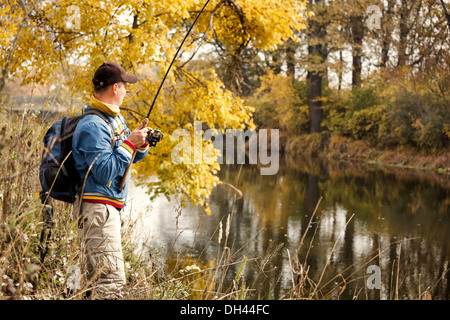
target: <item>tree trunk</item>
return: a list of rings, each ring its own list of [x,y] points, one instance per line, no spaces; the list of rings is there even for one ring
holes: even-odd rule
[[[310,19],[308,28],[309,32],[308,56],[309,64],[309,68],[307,77],[309,81],[309,133],[317,133],[321,131],[321,124],[323,116],[322,103],[322,80],[324,76],[324,71],[326,71],[326,66],[323,65],[327,55],[325,45],[322,40],[326,37],[326,26],[322,20],[317,17]],[[313,5],[324,6],[323,0],[314,0],[311,2]]]
[[[398,53],[398,57],[397,66],[405,66],[407,61],[406,49],[409,31],[408,26],[409,15],[409,11],[407,5],[407,0],[401,0],[400,16],[399,23],[400,34],[399,35],[399,42],[397,47]]]
[[[362,58],[362,50],[363,30],[362,17],[357,16],[352,18],[351,26],[352,28],[352,85],[355,89],[355,87],[361,87]]]
[[[272,58],[271,69],[273,70],[274,74],[279,74],[281,73],[282,59],[281,54],[281,50],[278,48],[272,52],[271,57]]]
[[[323,116],[322,103],[321,99],[322,95],[322,76],[317,72],[308,72],[309,84],[309,120],[310,128],[309,133],[317,133],[321,131],[321,124]]]
[[[295,68],[296,64],[295,55],[297,45],[296,44],[292,39],[289,39],[286,43],[285,52],[286,56],[287,72],[287,76],[291,78],[293,83],[295,79]]]
[[[338,89],[339,91],[342,90],[343,72],[343,56],[342,51],[344,50],[339,50],[339,63],[340,65],[338,73]]]
[[[392,24],[392,20],[391,22],[392,16],[393,0],[388,0],[387,2],[387,6],[383,15],[382,25],[383,31],[383,37],[381,45],[381,62],[380,67],[383,68],[387,67],[387,63],[389,59],[389,47],[391,43],[391,34],[392,30],[391,26]]]

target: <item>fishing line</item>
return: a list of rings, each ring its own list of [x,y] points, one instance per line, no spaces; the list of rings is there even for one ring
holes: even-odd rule
[[[154,98],[146,118],[148,118],[155,104],[157,98],[161,90],[167,76],[181,49],[184,43],[191,31],[193,27],[202,13],[209,2],[209,0],[207,0],[203,7],[198,14],[185,36],[177,50],[166,72],[160,85]]]

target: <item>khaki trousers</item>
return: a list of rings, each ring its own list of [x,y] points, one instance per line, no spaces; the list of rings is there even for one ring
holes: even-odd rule
[[[121,213],[115,207],[106,204],[82,202],[81,210],[82,214],[80,216],[80,201],[76,200],[74,204],[73,211],[74,220],[78,225],[78,233],[81,240],[81,248],[85,258],[88,284],[92,289],[90,292],[90,299],[118,299],[122,298],[121,291],[126,282],[121,240]]]

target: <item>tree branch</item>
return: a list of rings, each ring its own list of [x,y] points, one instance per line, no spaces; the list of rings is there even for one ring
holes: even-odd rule
[[[450,31],[450,15],[446,8],[444,3],[443,0],[440,0],[440,2],[443,8],[447,21],[447,25]]]

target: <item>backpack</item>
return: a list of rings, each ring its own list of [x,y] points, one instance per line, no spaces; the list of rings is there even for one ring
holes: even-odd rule
[[[44,148],[39,171],[39,178],[42,189],[42,193],[54,199],[70,203],[74,203],[77,195],[80,190],[84,179],[80,178],[75,167],[75,161],[72,152],[72,138],[76,127],[79,121],[85,116],[89,114],[96,114],[106,121],[110,127],[112,136],[111,144],[114,150],[115,144],[115,136],[113,127],[108,118],[102,112],[92,109],[83,114],[71,117],[64,117],[53,123],[46,133],[43,139]]]

